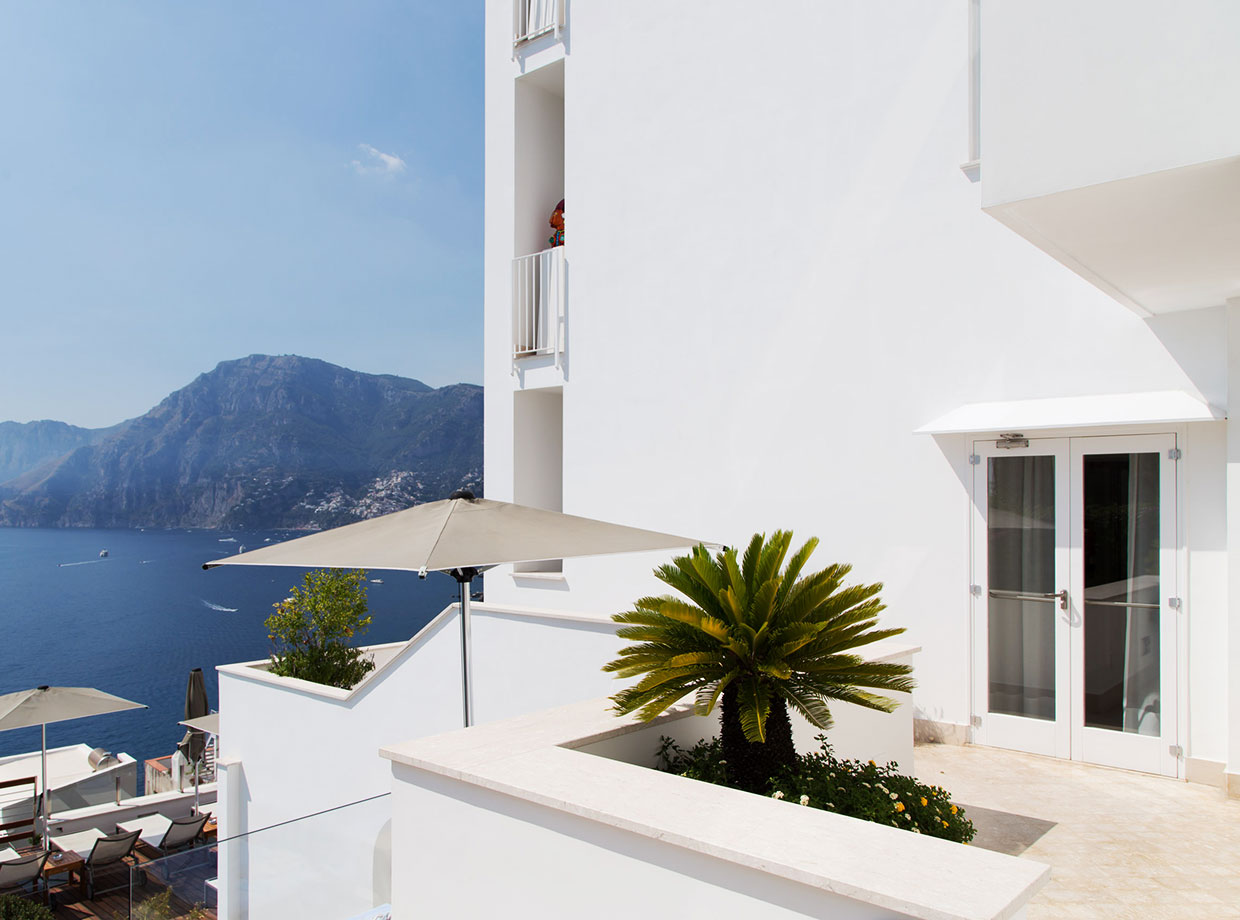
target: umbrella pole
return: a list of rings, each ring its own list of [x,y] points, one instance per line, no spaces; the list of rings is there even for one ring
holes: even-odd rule
[[[470,656],[471,639],[470,632],[470,599],[472,578],[468,580],[457,578],[460,587],[462,662],[463,712],[464,727],[473,725],[473,705],[472,670]]]
[[[46,849],[48,845],[47,837],[48,831],[48,804],[47,781],[47,768],[46,759],[47,753],[46,730],[46,723],[41,723],[41,750],[42,754],[41,758],[42,778],[41,786],[42,800],[42,838],[41,845]]]

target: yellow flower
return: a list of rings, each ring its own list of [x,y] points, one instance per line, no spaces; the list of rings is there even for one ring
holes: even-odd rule
[[[928,799],[925,797],[921,797],[920,802],[923,807],[929,806],[928,805]]]
[[[876,766],[876,762],[872,759],[868,761],[869,765],[874,766]]]
[[[942,823],[943,827],[945,828],[949,827],[949,823],[945,820],[943,820]]]
[[[958,813],[958,810],[957,806],[953,804],[951,807],[951,813],[954,815]]]
[[[895,806],[896,812],[902,812],[906,809],[902,802],[896,802]]]

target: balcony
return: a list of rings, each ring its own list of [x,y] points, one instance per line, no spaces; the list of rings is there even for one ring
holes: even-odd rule
[[[519,46],[549,34],[559,36],[565,25],[565,0],[513,0],[513,37],[514,57]]]
[[[1240,5],[1204,0],[1175,4],[1138,0],[1130,4],[1084,4],[1070,0],[1016,0],[980,4],[979,132],[982,207],[1027,240],[1143,316],[1215,306],[1240,295],[1240,119],[1240,57],[1235,54],[1234,37],[1240,29]]]
[[[561,246],[514,259],[512,265],[512,320],[514,361],[537,356],[553,356],[557,367],[564,352],[566,316],[565,247]]]

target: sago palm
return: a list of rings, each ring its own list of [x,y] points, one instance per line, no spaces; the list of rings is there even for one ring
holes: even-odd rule
[[[642,677],[612,698],[617,710],[650,720],[690,693],[695,693],[698,713],[709,714],[722,697],[721,737],[729,781],[742,788],[764,792],[771,776],[796,760],[787,710],[789,704],[814,725],[826,731],[832,722],[828,701],[838,700],[889,713],[897,701],[868,691],[910,692],[913,686],[908,665],[867,661],[851,650],[904,632],[901,628],[877,628],[877,615],[885,608],[878,596],[881,584],[841,586],[852,566],[838,564],[805,576],[800,575],[818,541],[812,538],[785,562],[793,534],[779,530],[768,539],[756,533],[740,561],[734,548],[712,555],[703,545],[655,570],[656,576],[683,596],[641,597],[630,611],[615,615],[619,637],[638,643],[622,649],[618,658],[603,668],[621,678]]]

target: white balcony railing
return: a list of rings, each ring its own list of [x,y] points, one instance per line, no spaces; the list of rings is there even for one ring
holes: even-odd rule
[[[565,0],[513,0],[514,55],[516,47],[524,43],[553,32],[558,36],[565,23]]]
[[[566,308],[565,273],[565,247],[561,246],[514,259],[512,269],[513,359],[542,355],[555,355],[557,367],[564,350],[564,340]]]

